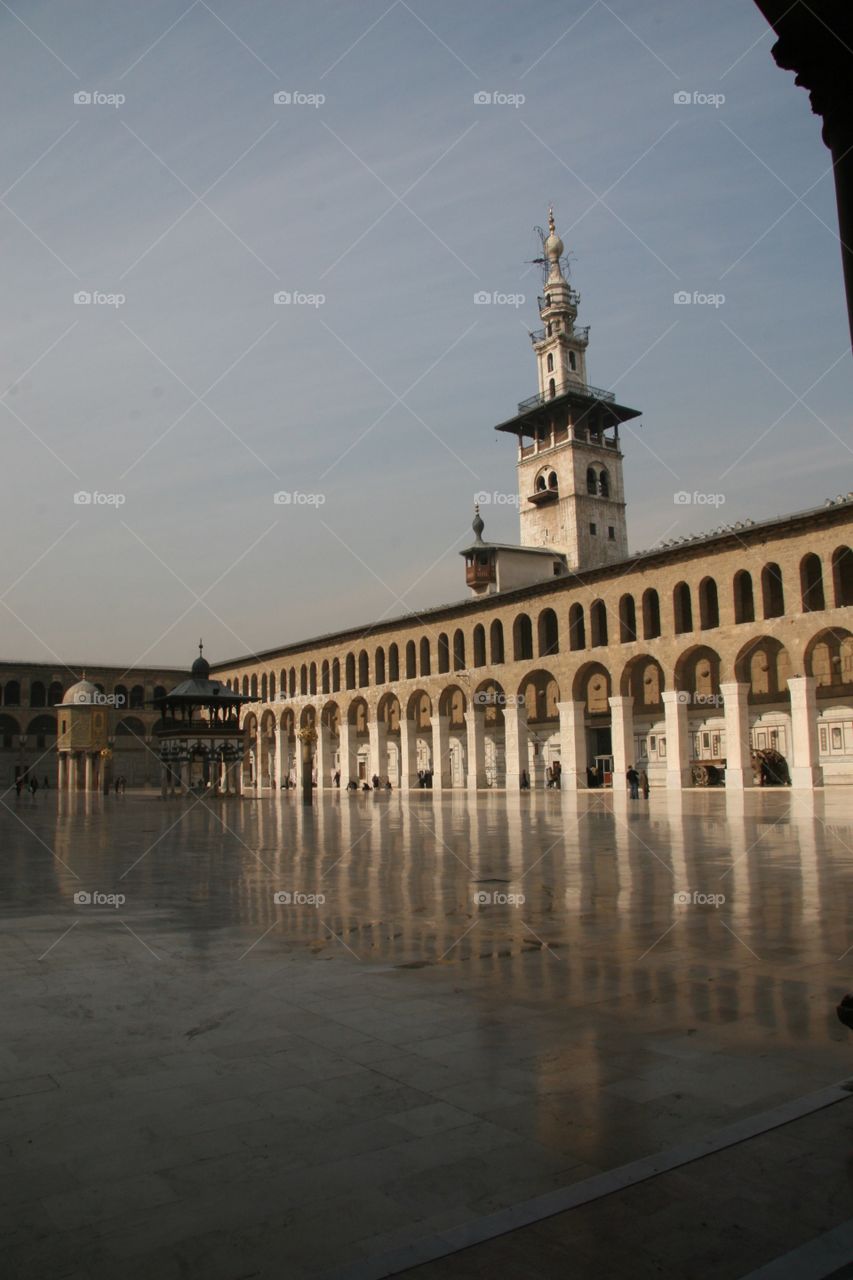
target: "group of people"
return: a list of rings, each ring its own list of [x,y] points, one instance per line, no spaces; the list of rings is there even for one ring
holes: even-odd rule
[[[16,776],[15,783],[16,795],[20,798],[25,787],[34,799],[40,787],[37,777],[26,773],[21,773]],[[49,778],[45,775],[42,786],[46,789],[49,789]]]
[[[632,763],[628,768],[626,772],[626,779],[628,783],[629,791],[629,798],[633,800],[639,799],[641,789],[644,800],[648,799],[650,789],[648,776],[645,769],[637,770]]]
[[[363,781],[360,786],[356,779],[350,779],[345,788],[348,791],[358,791],[367,792],[383,790],[392,791],[392,785],[390,778],[386,778],[383,782],[379,775],[373,774],[371,782]],[[341,782],[341,775],[339,769],[334,773],[334,783],[336,787],[340,788]]]

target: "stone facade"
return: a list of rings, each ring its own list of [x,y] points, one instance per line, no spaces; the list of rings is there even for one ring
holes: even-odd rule
[[[646,768],[652,786],[691,786],[708,763],[723,767],[728,788],[753,785],[752,749],[776,749],[786,758],[795,787],[853,781],[853,554],[853,496],[798,515],[740,527],[514,591],[477,597],[422,613],[271,650],[259,657],[220,664],[213,669],[229,686],[262,699],[246,718],[245,784],[265,787],[302,779],[296,732],[309,724],[319,731],[315,767],[318,786],[377,775],[405,788],[417,785],[418,770],[433,770],[433,788],[494,786],[518,789],[525,771],[533,787],[545,785],[547,766],[560,759],[563,787],[586,786],[588,766],[600,757],[619,788],[631,762]]]

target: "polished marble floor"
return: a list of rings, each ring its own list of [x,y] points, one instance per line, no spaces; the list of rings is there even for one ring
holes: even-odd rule
[[[204,799],[6,797],[0,812],[0,934],[4,979],[0,992],[0,1211],[4,1256],[13,1276],[220,1278],[321,1275],[694,1137],[851,1075],[851,1042],[833,1014],[838,997],[853,986],[853,792],[840,787],[819,792],[661,793],[644,803],[599,793],[330,795],[306,810],[294,795],[207,803]]]

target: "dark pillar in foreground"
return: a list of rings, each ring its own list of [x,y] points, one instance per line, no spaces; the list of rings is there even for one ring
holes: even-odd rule
[[[832,156],[836,190],[842,255],[851,337],[853,341],[853,6],[849,0],[761,0],[754,1],[779,37],[771,52],[780,68],[796,72],[795,83],[808,90],[813,111],[823,118],[823,139]]]

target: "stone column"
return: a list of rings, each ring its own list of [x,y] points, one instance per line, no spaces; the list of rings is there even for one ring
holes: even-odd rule
[[[816,683],[814,677],[798,677],[788,678],[791,701],[791,717],[793,748],[793,766],[791,770],[792,786],[796,788],[811,788],[823,785],[823,776],[819,761],[816,692]]]
[[[416,728],[414,721],[403,715],[400,721],[400,737],[401,771],[400,788],[404,791],[417,789],[417,761]]]
[[[289,761],[285,758],[289,750],[289,742],[285,735],[281,722],[279,721],[276,731],[276,775],[277,793],[279,793],[285,778]]]
[[[753,776],[749,738],[749,720],[748,697],[750,687],[748,683],[729,682],[719,685],[724,701],[726,744],[726,759],[725,782],[727,790],[741,791],[753,784]]]
[[[304,774],[304,754],[302,750],[302,743],[298,736],[298,730],[295,740],[295,758],[294,762],[295,768],[295,785],[297,790],[301,791],[303,786]]]
[[[470,704],[465,714],[467,733],[467,788],[471,791],[486,788],[485,748],[485,709],[481,706]]]
[[[688,711],[689,693],[669,689],[662,694],[665,712],[667,769],[666,784],[668,790],[679,790],[690,785],[691,779],[688,722]]]
[[[387,726],[386,721],[371,717],[368,721],[369,749],[369,778],[371,782],[374,775],[378,776],[383,785],[388,772],[387,755]]]
[[[57,777],[57,789],[60,791],[67,789],[67,755],[64,751],[58,754]]]
[[[432,728],[432,749],[433,789],[439,791],[448,789],[451,785],[449,747],[449,717],[440,715],[434,715],[431,720]]]
[[[619,696],[609,698],[611,713],[611,738],[614,764],[612,788],[614,792],[628,792],[628,785],[626,774],[628,767],[635,764],[634,755],[633,707],[634,699],[630,696]]]
[[[94,788],[94,760],[91,752],[85,752],[84,779],[84,788],[86,792],[91,792]]]
[[[576,790],[587,785],[586,769],[588,764],[587,755],[585,720],[586,710],[585,703],[574,701],[557,702],[560,726],[561,762],[561,788],[565,790]]]
[[[521,699],[517,702],[510,702],[503,708],[504,714],[506,777],[506,792],[518,792],[521,788],[521,771],[529,771],[529,757],[527,733],[527,720],[526,707]]]
[[[78,760],[75,752],[70,752],[68,756],[68,790],[75,793],[78,788]]]

